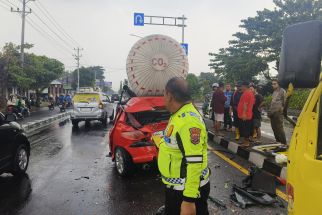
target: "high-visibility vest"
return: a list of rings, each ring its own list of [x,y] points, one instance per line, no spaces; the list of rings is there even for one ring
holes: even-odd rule
[[[207,133],[205,124],[201,115],[191,103],[189,103],[180,108],[176,113],[172,114],[159,147],[158,165],[162,178],[163,183],[175,189],[182,186],[183,194],[183,198],[192,200],[200,197],[199,187],[205,184],[209,179],[210,172],[208,168],[207,147]]]

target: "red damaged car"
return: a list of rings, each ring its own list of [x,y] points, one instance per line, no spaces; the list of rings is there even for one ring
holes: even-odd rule
[[[110,132],[110,140],[109,144],[112,158],[115,162],[116,169],[119,175],[126,176],[133,172],[135,164],[146,164],[155,161],[157,157],[157,149],[151,140],[152,134],[161,134],[165,129],[171,114],[165,109],[163,97],[132,97],[124,104],[119,104],[117,108],[117,113],[115,118],[114,125]]]

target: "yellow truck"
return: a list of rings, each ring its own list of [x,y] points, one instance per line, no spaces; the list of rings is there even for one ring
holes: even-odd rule
[[[293,25],[286,28],[283,35],[283,39],[279,70],[279,80],[282,85],[289,87],[289,94],[290,96],[293,88],[308,88],[312,89],[310,94],[295,126],[288,153],[287,176],[288,213],[294,215],[315,215],[322,214],[322,98],[321,94],[322,90],[321,62],[322,46],[322,21],[311,21]]]

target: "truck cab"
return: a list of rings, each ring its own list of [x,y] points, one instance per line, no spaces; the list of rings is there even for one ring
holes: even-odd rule
[[[288,86],[290,92],[293,88],[308,88],[312,89],[310,94],[295,126],[291,140],[288,153],[287,176],[288,213],[294,215],[301,214],[321,214],[322,208],[321,200],[322,194],[322,86],[321,65],[322,43],[322,22],[318,21],[309,21],[311,22],[301,23],[287,27],[284,32],[279,72],[279,81],[284,86]]]

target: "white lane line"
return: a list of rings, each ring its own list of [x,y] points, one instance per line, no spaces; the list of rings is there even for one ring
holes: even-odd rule
[[[273,134],[269,132],[263,131],[262,129],[261,133],[265,135],[265,136],[274,137],[274,134]]]

